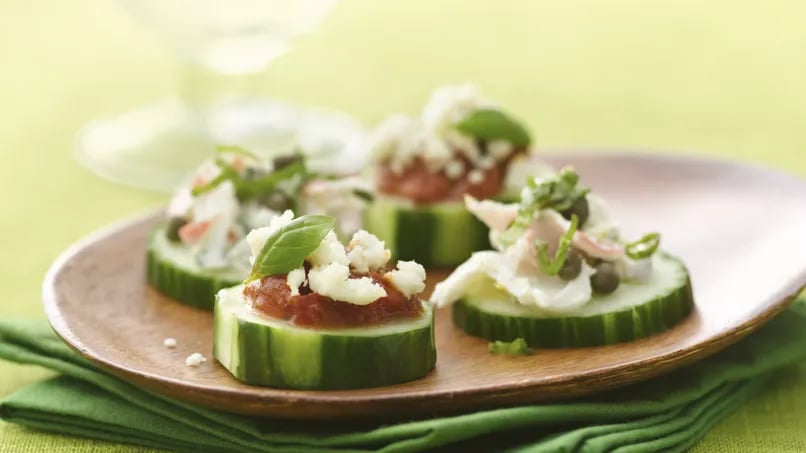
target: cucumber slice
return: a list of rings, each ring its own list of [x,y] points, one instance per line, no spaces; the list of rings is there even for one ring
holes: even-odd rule
[[[384,241],[395,259],[413,260],[425,266],[447,267],[456,265],[464,261],[475,251],[489,249],[488,228],[469,212],[461,202],[437,203],[429,205],[415,206],[408,201],[387,197],[376,197],[364,212],[364,228]]]
[[[430,304],[425,304],[425,312],[421,318],[368,327],[339,329],[313,329],[297,327],[286,321],[276,320],[257,314],[247,305],[240,285],[220,291],[217,296],[214,320],[214,357],[238,379],[248,384],[297,389],[341,389],[375,387],[407,382],[424,376],[434,367],[436,360],[433,314]]]
[[[528,307],[518,303],[506,292],[495,287],[492,281],[486,281],[471,289],[468,296],[454,304],[452,310],[453,320],[456,325],[469,334],[493,340],[512,341],[521,336],[532,347],[554,348],[596,346],[631,341],[665,331],[689,315],[693,306],[692,292],[687,270],[681,261],[668,255],[656,253],[653,259],[653,275],[649,282],[642,284],[623,282],[615,292],[606,296],[595,295],[592,301],[573,313],[560,316],[535,307]]]
[[[147,249],[147,282],[162,293],[180,302],[208,310],[212,310],[214,305],[216,292],[221,289],[239,284],[246,278],[248,271],[231,268],[219,269],[203,269],[199,267],[189,248],[183,244],[170,241],[165,234],[165,225],[160,225],[152,232]]]

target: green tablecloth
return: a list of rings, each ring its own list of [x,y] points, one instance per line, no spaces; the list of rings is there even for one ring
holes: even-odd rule
[[[277,61],[262,79],[267,94],[304,103],[342,108],[370,124],[389,112],[418,110],[434,85],[470,79],[531,124],[543,147],[607,147],[672,148],[757,161],[805,175],[806,171],[806,139],[802,132],[806,119],[806,51],[805,6],[796,0],[761,3],[679,1],[487,1],[477,0],[401,1],[345,0],[316,34],[299,39],[291,53]],[[0,315],[42,315],[38,286],[50,261],[71,242],[105,223],[163,203],[165,197],[120,187],[98,180],[75,164],[71,155],[74,132],[92,117],[119,112],[176,90],[176,63],[156,36],[138,26],[112,3],[99,0],[64,2],[1,0],[0,13],[0,237],[4,237],[0,276],[5,293],[0,302]],[[781,375],[763,392],[707,435],[695,451],[806,451],[806,365]],[[0,451],[129,451],[137,448],[38,433],[0,422]],[[0,362],[0,398],[49,374],[45,371]]]

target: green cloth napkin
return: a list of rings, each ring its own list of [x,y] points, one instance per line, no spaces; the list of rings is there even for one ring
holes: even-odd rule
[[[65,346],[43,321],[17,320],[0,321],[0,358],[26,364],[36,364],[60,372],[58,376],[23,389],[0,403],[0,417],[7,421],[49,431],[181,451],[273,451],[277,452],[334,451],[409,451],[458,449],[543,452],[564,451],[681,451],[692,445],[715,423],[765,385],[766,379],[782,367],[806,359],[806,306],[802,299],[758,332],[714,356],[666,376],[615,391],[566,402],[531,405],[386,424],[362,424],[333,421],[315,423],[240,416],[209,410],[144,391],[104,372]]]

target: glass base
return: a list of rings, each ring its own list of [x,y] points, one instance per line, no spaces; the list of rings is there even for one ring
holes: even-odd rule
[[[309,156],[310,165],[314,171],[349,173],[360,171],[367,159],[364,143],[364,131],[360,124],[344,113],[320,108],[303,108],[268,99],[254,98],[220,102],[204,108],[192,108],[177,98],[171,98],[126,113],[93,121],[80,131],[76,139],[75,156],[80,163],[103,178],[132,186],[161,191],[173,191],[201,161],[213,155],[217,144],[236,145],[267,156],[289,152],[298,149]]]

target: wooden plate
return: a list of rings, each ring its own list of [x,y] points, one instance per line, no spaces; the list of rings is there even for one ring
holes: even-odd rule
[[[238,382],[212,358],[212,314],[190,308],[159,295],[144,284],[144,250],[147,234],[160,216],[154,214],[107,229],[76,244],[56,261],[43,284],[46,313],[56,332],[78,352],[124,379],[150,390],[191,402],[233,412],[299,418],[349,418],[420,415],[565,398],[600,391],[653,377],[718,351],[760,326],[783,308],[806,282],[806,183],[791,176],[765,168],[731,162],[644,154],[593,153],[556,155],[548,159],[555,165],[574,164],[587,184],[608,199],[630,238],[651,229],[663,233],[663,247],[684,258],[691,270],[697,310],[679,326],[663,334],[635,342],[606,347],[539,351],[525,358],[488,355],[486,342],[454,329],[446,310],[437,315],[438,367],[425,378],[402,385],[351,391],[294,391],[248,386]],[[209,360],[198,368],[185,367],[184,358],[198,350]],[[167,336],[178,339],[177,349],[166,349],[162,343]]]

